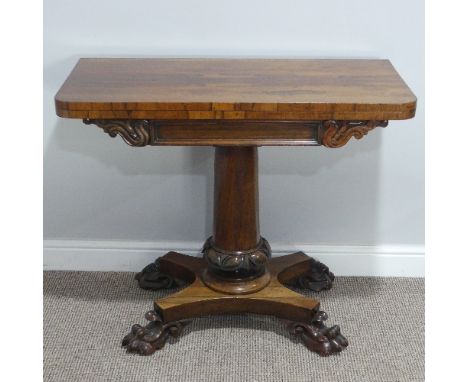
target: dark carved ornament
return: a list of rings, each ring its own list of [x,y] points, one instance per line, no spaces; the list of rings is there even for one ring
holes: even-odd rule
[[[127,144],[131,146],[145,146],[155,141],[154,130],[151,125],[151,122],[147,120],[103,120],[85,119],[82,121],[86,124],[94,124],[103,129],[105,133],[106,133],[113,137],[120,135]]]
[[[344,146],[352,137],[360,139],[370,131],[377,127],[385,127],[388,125],[388,121],[381,120],[379,121],[357,121],[335,120],[329,120],[323,122],[324,133],[322,139],[322,145],[331,148],[336,148]]]
[[[131,331],[122,341],[122,346],[127,348],[127,352],[133,352],[142,355],[152,355],[155,351],[163,348],[169,336],[176,337],[180,336],[183,328],[188,322],[184,321],[164,323],[156,311],[148,311],[144,317],[151,322],[144,327],[140,325],[136,324],[132,326]]]
[[[151,290],[156,290],[179,287],[184,284],[184,282],[168,275],[160,270],[160,260],[158,257],[154,262],[144,267],[141,272],[138,272],[135,276],[136,281],[137,279],[139,285],[142,289]]]
[[[327,290],[332,288],[335,277],[333,273],[329,269],[326,265],[310,257],[309,264],[309,268],[307,272],[301,276],[296,280],[296,286],[301,288],[308,289],[313,290],[311,291],[319,292],[323,290]]]
[[[233,277],[249,275],[257,275],[262,273],[268,260],[271,256],[271,249],[266,239],[261,238],[257,247],[248,251],[231,252],[216,248],[213,244],[212,236],[205,243],[202,252],[209,268],[215,272],[223,274],[228,277]]]
[[[323,311],[316,311],[313,316],[310,324],[299,322],[290,322],[288,325],[289,333],[300,336],[300,337],[308,349],[317,353],[322,356],[328,356],[334,353],[338,353],[345,349],[348,345],[348,341],[341,333],[340,328],[337,324],[331,327],[327,327],[324,322],[329,316]]]

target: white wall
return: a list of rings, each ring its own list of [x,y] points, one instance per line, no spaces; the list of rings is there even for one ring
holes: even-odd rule
[[[388,128],[374,131],[361,141],[352,141],[342,149],[308,148],[260,148],[261,229],[264,236],[274,245],[288,246],[312,245],[392,247],[396,255],[408,253],[408,246],[421,255],[424,236],[424,1],[389,1],[367,0],[288,1],[244,0],[228,1],[92,0],[44,0],[44,235],[49,247],[71,246],[82,240],[104,243],[111,241],[127,242],[172,243],[176,247],[202,242],[211,232],[213,148],[161,147],[130,148],[118,139],[112,140],[96,127],[83,125],[80,120],[64,120],[55,116],[53,97],[79,57],[115,56],[176,57],[252,57],[389,58],[418,98],[417,116],[413,120],[391,122]],[[46,267],[54,268],[54,262],[46,251]]]

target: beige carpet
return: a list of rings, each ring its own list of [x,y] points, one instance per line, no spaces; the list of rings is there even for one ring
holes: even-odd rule
[[[139,289],[130,273],[78,272],[44,272],[44,381],[51,381],[240,381],[321,381],[357,382],[374,381],[403,382],[424,380],[424,280],[403,278],[364,278],[338,277],[332,290],[320,293],[323,308],[329,315],[328,325],[338,323],[351,344],[342,354],[324,358],[310,352],[299,342],[288,334],[280,320],[256,315],[240,315],[218,316],[196,319],[186,328],[183,336],[166,344],[165,348],[148,357],[127,354],[120,346],[120,342],[133,323],[144,323],[144,313],[152,307],[152,298],[164,296],[168,291],[158,293]]]

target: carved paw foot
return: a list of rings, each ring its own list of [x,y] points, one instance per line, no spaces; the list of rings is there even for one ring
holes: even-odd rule
[[[348,345],[348,340],[341,334],[339,325],[328,327],[323,323],[328,317],[326,313],[322,311],[318,311],[314,315],[310,324],[299,322],[292,322],[288,324],[288,329],[291,334],[299,335],[308,349],[317,353],[322,356],[328,356],[334,353],[342,352]]]
[[[310,257],[309,270],[303,275],[296,280],[296,286],[301,287],[299,288],[309,289],[316,292],[329,289],[333,286],[333,282],[335,278],[334,274],[330,271],[328,267],[322,263]]]
[[[177,287],[183,285],[183,281],[174,278],[160,271],[159,258],[152,263],[143,268],[143,270],[135,275],[135,279],[137,280],[139,285],[142,289],[151,290],[156,290]]]
[[[188,322],[177,322],[163,323],[158,314],[154,311],[150,311],[146,313],[145,318],[151,322],[144,327],[137,324],[133,325],[129,334],[125,336],[122,342],[122,346],[127,348],[127,352],[137,353],[140,355],[151,355],[157,350],[163,348],[169,336],[178,337],[181,333],[183,328]]]

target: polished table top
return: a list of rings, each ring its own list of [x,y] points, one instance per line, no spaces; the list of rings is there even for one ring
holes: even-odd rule
[[[87,58],[80,60],[56,96],[56,109],[59,116],[68,118],[93,119],[209,120],[311,121],[316,120],[380,120],[407,119],[415,116],[416,98],[388,60],[340,59],[159,59],[153,58]]]

